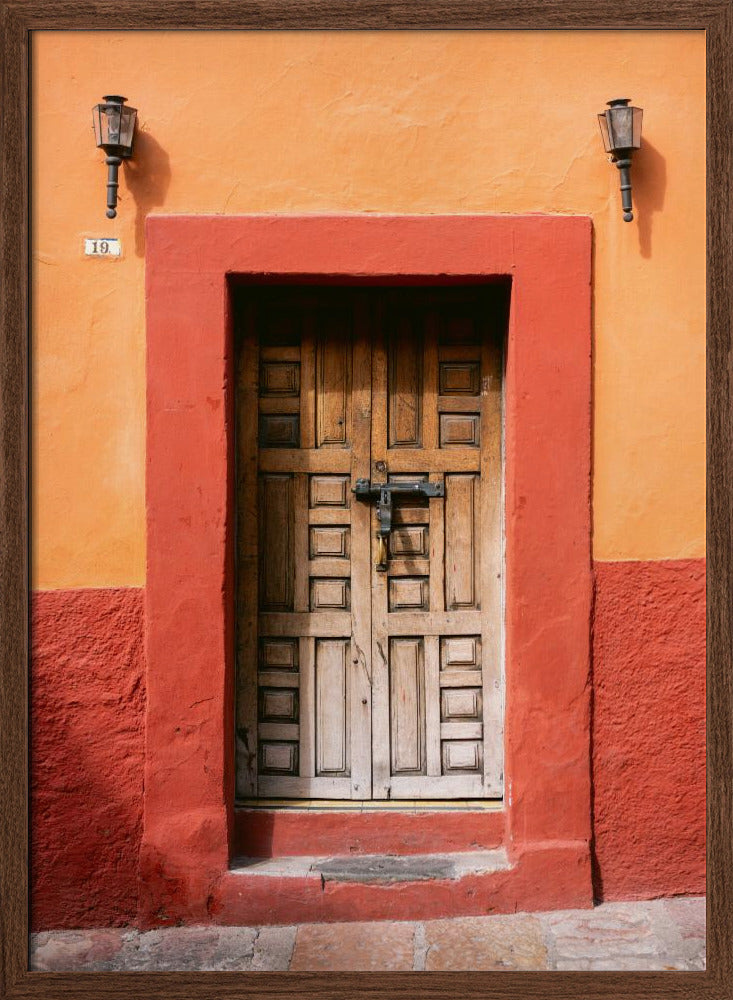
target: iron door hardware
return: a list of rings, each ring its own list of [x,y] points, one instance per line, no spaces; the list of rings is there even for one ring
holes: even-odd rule
[[[401,497],[412,496],[429,498],[434,497],[444,497],[445,493],[444,483],[440,482],[405,481],[401,482],[372,483],[367,479],[358,479],[352,491],[358,500],[365,502],[377,501],[377,516],[379,527],[377,535],[378,547],[376,566],[378,571],[385,572],[387,568],[387,539],[392,529],[393,496]]]

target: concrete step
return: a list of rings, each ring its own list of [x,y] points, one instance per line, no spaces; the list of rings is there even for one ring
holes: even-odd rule
[[[500,803],[451,803],[417,802],[385,803],[343,801],[338,807],[310,801],[301,806],[277,804],[271,808],[236,808],[234,816],[233,856],[253,858],[287,857],[299,855],[321,858],[354,855],[393,855],[476,852],[499,849],[506,841],[506,814]]]
[[[527,851],[509,859],[503,846],[477,850],[402,854],[394,851],[363,853],[341,851],[271,857],[238,856],[218,884],[209,911],[214,922],[224,925],[244,925],[393,920],[435,919],[513,912],[539,900],[549,909],[567,900],[578,906],[591,905],[590,869],[586,843],[565,845],[552,844],[548,849]]]
[[[259,859],[255,858],[234,858],[231,869],[233,874],[274,878],[319,878],[321,882],[372,883],[420,882],[434,880],[453,880],[507,870],[511,867],[504,848],[487,851],[434,854],[392,855],[356,855],[328,857],[311,857],[303,856]]]

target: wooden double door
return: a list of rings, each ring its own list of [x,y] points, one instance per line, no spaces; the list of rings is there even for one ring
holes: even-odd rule
[[[495,287],[399,288],[277,287],[241,290],[236,309],[237,794],[239,798],[331,799],[464,799],[502,796],[502,724],[501,618],[502,564],[501,484],[502,300]],[[441,483],[443,496],[395,493],[385,569],[376,502],[358,499],[353,491],[358,479],[372,483]]]

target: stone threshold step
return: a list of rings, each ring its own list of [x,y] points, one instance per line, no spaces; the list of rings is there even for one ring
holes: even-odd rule
[[[234,875],[283,878],[319,878],[323,882],[329,881],[359,883],[414,882],[433,880],[456,880],[469,876],[508,870],[512,867],[503,848],[488,851],[414,855],[361,855],[322,857],[238,858],[233,859],[231,870]]]

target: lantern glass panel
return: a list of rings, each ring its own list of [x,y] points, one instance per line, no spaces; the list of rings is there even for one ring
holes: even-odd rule
[[[95,135],[95,141],[97,146],[100,147],[103,143],[105,141],[103,128],[103,123],[102,105],[96,105],[93,109],[93,123]]]
[[[606,112],[598,113],[598,119],[605,151],[609,154],[612,150],[610,141],[608,124],[606,116]]]
[[[137,112],[135,108],[127,107],[123,107],[120,125],[119,144],[124,147],[129,152],[132,148],[134,131]]]
[[[641,145],[641,135],[643,110],[640,108],[634,107],[630,109],[633,113],[633,137],[632,148],[638,149]]]
[[[109,144],[119,145],[120,141],[121,108],[117,105],[113,105],[107,104],[104,109],[104,118],[107,136],[105,141]]]
[[[612,150],[619,150],[633,148],[633,109],[629,107],[614,107],[607,112],[609,123],[609,130]]]

